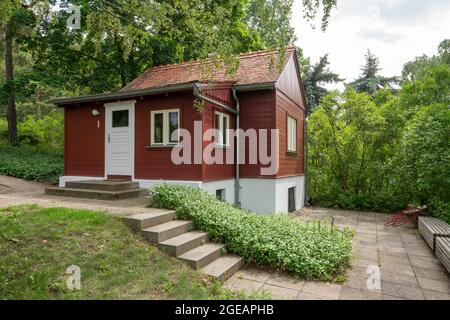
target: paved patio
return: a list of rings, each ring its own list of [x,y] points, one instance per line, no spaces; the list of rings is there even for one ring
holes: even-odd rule
[[[327,209],[307,209],[301,210],[295,217],[304,220],[320,220],[333,218],[336,226],[356,229],[353,248],[354,258],[346,275],[346,281],[342,284],[307,281],[289,275],[250,266],[238,272],[224,284],[226,287],[245,291],[268,290],[274,298],[283,299],[435,299],[450,300],[450,278],[412,224],[396,228],[385,226],[383,221],[389,216],[385,214]],[[62,207],[104,210],[114,214],[126,215],[145,211],[146,197],[115,201],[90,200],[43,195],[44,185],[35,184],[24,187],[17,183],[12,191],[10,178],[0,176],[0,208],[12,205],[35,203],[43,207]],[[370,275],[366,273],[369,266],[379,266],[381,271],[381,290],[368,290],[366,281]]]
[[[354,259],[346,275],[346,280],[343,284],[306,281],[290,275],[265,270],[255,267],[248,267],[238,272],[225,283],[226,287],[245,291],[264,290],[271,292],[274,298],[283,299],[339,299],[343,300],[358,299],[396,300],[401,299],[431,299],[450,300],[450,279],[448,274],[436,258],[433,252],[422,239],[415,227],[411,224],[398,227],[385,226],[384,221],[389,216],[385,214],[329,209],[305,209],[295,216],[302,220],[313,220],[334,219],[335,226],[353,228],[356,232],[353,247]],[[367,271],[368,266],[379,266],[381,273],[381,290],[369,290],[367,286],[367,280],[370,275]]]

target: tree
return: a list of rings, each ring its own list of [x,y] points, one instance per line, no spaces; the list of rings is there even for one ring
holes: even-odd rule
[[[448,222],[450,221],[450,110],[447,103],[433,103],[427,106],[424,106],[416,113],[408,124],[404,135],[403,136],[400,150],[401,156],[399,160],[402,164],[400,173],[402,177],[401,185],[409,194],[410,199],[418,203],[430,205],[429,211],[440,216]],[[441,210],[436,210],[436,207],[441,207]]]
[[[318,105],[322,97],[328,94],[328,90],[321,85],[328,83],[335,83],[343,81],[338,74],[334,73],[329,69],[328,54],[321,57],[317,63],[312,66],[311,67],[309,58],[304,59],[301,49],[298,52],[302,73],[302,77],[304,84],[306,97],[308,104],[308,109],[309,113],[313,112]]]
[[[15,39],[21,36],[34,23],[34,10],[46,5],[46,1],[31,1],[33,2],[15,0],[13,1],[3,1],[0,5],[0,25],[2,36],[4,40],[5,82],[3,91],[7,91],[7,111],[8,133],[8,140],[10,144],[17,144],[17,125],[16,102],[16,94],[17,84],[14,77],[14,61],[13,56]]]
[[[123,1],[101,0],[96,2],[81,0],[65,0],[66,5],[76,4],[81,7],[82,24],[79,30],[66,30],[66,20],[70,13],[59,11],[53,14],[53,19],[42,19],[39,27],[41,31],[27,40],[27,46],[35,58],[37,70],[49,75],[52,80],[59,79],[59,83],[63,86],[89,88],[92,93],[116,90],[124,86],[140,74],[147,68],[158,65],[205,58],[213,52],[215,60],[224,59],[231,71],[235,70],[236,64],[235,54],[267,48],[283,48],[294,40],[293,28],[289,26],[293,1],[285,0],[265,0],[194,1],[190,0],[174,1],[157,1],[143,0]],[[305,0],[304,3],[325,3],[323,15],[327,18],[336,0]],[[309,18],[318,13],[317,8],[304,6]]]
[[[438,54],[430,57],[426,55],[424,55],[417,57],[412,61],[408,62],[403,66],[402,75],[402,81],[413,81],[418,79],[430,68],[437,64],[443,63],[449,65],[450,65],[450,39],[446,39],[441,42],[438,47]]]
[[[349,84],[358,92],[364,92],[372,95],[378,90],[386,86],[393,89],[393,84],[398,83],[398,79],[395,77],[386,77],[379,75],[379,71],[381,70],[379,66],[379,60],[369,49],[365,57],[366,61],[365,65],[361,68],[362,72],[359,78]]]
[[[402,88],[399,93],[399,103],[409,119],[423,107],[435,103],[450,105],[450,64],[438,63],[428,68],[423,70],[418,78],[412,81],[403,81]]]

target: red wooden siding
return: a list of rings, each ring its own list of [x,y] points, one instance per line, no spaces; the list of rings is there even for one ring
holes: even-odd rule
[[[214,127],[214,111],[216,110],[230,115],[230,128],[235,129],[235,115],[224,111],[217,107],[205,103],[202,114],[193,107],[194,98],[191,91],[150,96],[142,98],[136,98],[135,115],[135,179],[164,180],[179,180],[202,181],[230,179],[235,178],[235,164],[217,164],[209,165],[205,164],[188,164],[174,165],[171,159],[172,147],[151,147],[151,111],[180,108],[180,127],[189,130],[194,139],[194,121],[202,121],[203,127],[203,132]],[[240,166],[241,178],[271,178],[304,174],[303,145],[303,130],[304,112],[301,105],[303,100],[296,102],[281,89],[269,90],[251,91],[238,93],[241,106],[241,126],[242,130],[253,129],[279,129],[279,172],[273,176],[261,176],[260,170],[262,166],[258,164],[249,164],[249,152],[250,148],[258,152],[258,144],[250,145],[246,139],[246,163]],[[75,106],[66,106],[65,111],[65,175],[82,176],[93,176],[100,177],[104,176],[104,141],[105,109],[102,102]],[[297,119],[297,155],[293,156],[286,153],[287,114]],[[214,87],[207,95],[230,106],[234,105],[229,87]],[[224,162],[226,153],[229,149],[216,148],[214,152],[223,152]],[[100,110],[100,116],[94,117],[91,113],[92,109]],[[207,146],[209,142],[203,142],[203,149]],[[194,159],[194,150],[192,150],[192,163]],[[270,135],[268,150],[270,154]],[[98,129],[97,121],[101,122]],[[279,87],[284,88],[281,82]]]
[[[240,102],[240,126],[244,131],[248,129],[271,129],[275,128],[275,114],[274,110],[275,104],[275,90],[260,90],[262,91],[242,92],[238,95]],[[270,176],[261,176],[260,174],[261,164],[249,164],[249,150],[253,150],[258,151],[258,145],[249,145],[248,139],[245,139],[246,158],[245,163],[240,165],[240,173],[242,178],[249,178],[262,177],[267,178]],[[270,133],[269,136],[269,143],[268,150],[270,155]]]
[[[65,135],[65,157],[65,176],[88,176],[99,177],[104,176],[104,127],[105,117],[103,105],[92,103],[92,104],[76,106],[69,106],[65,107],[64,115]],[[101,114],[98,116],[92,116],[91,111],[96,108]],[[98,120],[101,126],[98,129]]]
[[[277,90],[276,101],[276,125],[279,130],[279,169],[277,177],[290,176],[295,175],[304,174],[304,111],[295,103],[281,91]],[[287,153],[287,118],[289,115],[297,120],[297,129],[296,127],[297,137],[296,146],[297,152],[295,155]]]
[[[218,147],[214,149],[213,157],[217,155],[222,158],[223,164],[204,164],[203,166],[202,181],[215,180],[230,179],[235,177],[235,164],[226,164],[226,156],[228,152],[233,152],[228,148],[224,148]],[[203,132],[209,129],[214,129],[215,125],[215,118],[214,116],[216,111],[229,115],[230,123],[230,129],[235,129],[235,116],[231,113],[225,111],[221,108],[205,103],[203,111]],[[203,144],[204,150],[211,143],[206,140]]]
[[[156,110],[173,109],[180,108],[180,127],[189,130],[193,136],[194,130],[194,120],[201,121],[201,115],[193,107],[193,102],[194,98],[191,91],[183,93],[176,93],[146,97],[145,100],[140,100],[136,103],[135,112],[136,116],[135,123],[135,179],[142,179],[194,180],[196,181],[201,180],[201,165],[187,164],[176,165],[172,162],[171,157],[172,147],[150,147],[151,143],[151,111]],[[192,164],[193,162],[193,151],[192,153]]]
[[[286,65],[280,77],[276,83],[276,87],[295,103],[305,110],[306,108],[302,94],[302,88],[299,81],[300,75],[297,64],[297,60],[294,53]]]

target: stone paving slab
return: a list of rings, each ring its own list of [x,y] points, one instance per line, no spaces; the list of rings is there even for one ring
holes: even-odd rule
[[[225,287],[236,287],[237,282],[242,281],[239,288],[244,289],[248,283],[248,290],[251,291],[258,287],[267,289],[275,299],[326,300],[396,300],[415,299],[450,300],[450,277],[445,269],[441,265],[413,225],[408,225],[397,227],[385,226],[384,222],[389,215],[378,213],[372,213],[342,210],[324,209],[304,209],[297,217],[302,220],[332,220],[331,216],[338,227],[347,227],[356,231],[353,243],[353,259],[346,273],[346,280],[342,284],[311,281],[305,281],[290,275],[258,268],[253,266],[247,267],[237,273],[225,283]],[[381,290],[369,290],[367,286],[368,274],[366,269],[370,266],[379,266],[381,273]]]

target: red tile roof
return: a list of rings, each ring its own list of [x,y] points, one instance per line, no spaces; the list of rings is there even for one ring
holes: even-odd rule
[[[279,55],[277,50],[269,50],[256,52],[240,54],[238,58],[239,60],[239,67],[236,73],[231,76],[226,74],[226,69],[223,63],[219,63],[220,67],[215,68],[212,59],[208,59],[160,66],[147,69],[144,73],[124,87],[121,91],[129,91],[169,85],[186,83],[198,81],[227,82],[233,82],[237,85],[242,85],[258,83],[273,82],[277,81],[280,75],[278,65],[278,59]],[[295,47],[288,47],[286,50],[284,66],[295,51]]]

